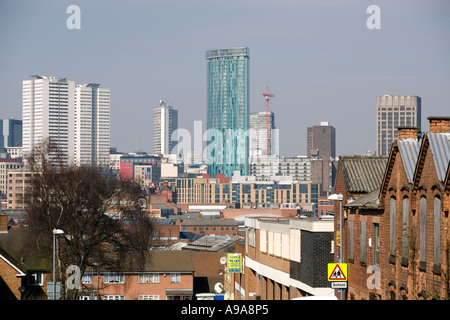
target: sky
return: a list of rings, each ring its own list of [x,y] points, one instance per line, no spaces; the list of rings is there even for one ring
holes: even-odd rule
[[[250,54],[250,112],[265,111],[264,93],[267,86],[275,96],[270,102],[270,110],[275,113],[275,124],[279,131],[280,156],[306,155],[306,128],[327,120],[336,130],[336,155],[363,154],[376,148],[376,97],[384,94],[401,95],[416,95],[422,97],[422,131],[429,131],[427,116],[450,116],[450,0],[226,0],[122,0],[0,0],[0,119],[22,119],[21,83],[32,75],[64,77],[77,83],[98,83],[111,90],[111,146],[123,152],[153,151],[153,111],[162,99],[178,110],[179,127],[193,133],[194,121],[201,121],[206,128],[206,50],[218,48],[248,46]],[[74,12],[66,10],[71,4],[79,7],[80,29],[69,29],[67,25]],[[380,29],[369,29],[366,22],[374,17],[372,11],[366,12],[370,5],[378,5]]]

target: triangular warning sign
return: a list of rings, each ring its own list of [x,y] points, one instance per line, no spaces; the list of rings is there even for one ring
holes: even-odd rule
[[[345,281],[347,280],[345,274],[344,274],[339,266],[339,264],[337,264],[334,269],[331,273],[329,277],[329,280],[338,280]]]

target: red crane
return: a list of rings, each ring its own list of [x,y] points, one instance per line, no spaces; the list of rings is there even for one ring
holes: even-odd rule
[[[269,155],[270,155],[269,146],[269,122],[269,98],[275,97],[276,96],[271,93],[270,92],[268,86],[266,88],[266,92],[262,94],[265,98],[266,112],[265,118],[266,116],[266,154]]]

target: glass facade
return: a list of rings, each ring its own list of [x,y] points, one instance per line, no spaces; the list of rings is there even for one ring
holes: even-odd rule
[[[208,174],[213,177],[220,172],[227,177],[231,177],[234,171],[240,170],[241,175],[248,175],[249,171],[248,166],[249,142],[248,134],[249,120],[249,51],[247,47],[230,48],[210,50],[206,51],[207,67],[207,145],[206,154],[208,166]]]

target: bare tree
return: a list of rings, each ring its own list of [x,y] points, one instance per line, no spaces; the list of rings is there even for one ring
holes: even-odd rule
[[[60,275],[64,275],[64,270],[70,265],[78,265],[82,277],[87,268],[104,268],[113,269],[122,265],[123,258],[133,252],[139,252],[146,255],[152,243],[153,223],[142,216],[138,200],[141,196],[141,188],[133,182],[122,182],[101,167],[68,165],[61,162],[54,145],[47,141],[39,146],[25,159],[32,172],[32,183],[25,196],[27,204],[26,215],[27,239],[27,247],[32,250],[37,250],[50,259],[52,250],[52,229],[60,229],[64,230],[64,236],[59,237],[59,247]],[[77,289],[67,291],[66,299],[76,299]]]

